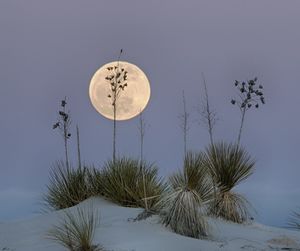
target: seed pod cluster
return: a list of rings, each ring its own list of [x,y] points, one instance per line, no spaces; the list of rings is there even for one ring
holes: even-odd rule
[[[255,77],[254,79],[244,82],[242,82],[235,80],[234,86],[237,88],[239,95],[239,99],[231,99],[231,104],[234,105],[238,105],[240,109],[249,109],[252,107],[259,108],[260,104],[265,104],[265,100],[263,92],[263,87],[261,84],[257,86],[257,78]]]
[[[116,103],[116,101],[120,93],[120,91],[124,91],[124,90],[128,85],[127,81],[128,79],[128,73],[124,68],[120,68],[119,65],[117,66],[110,66],[105,69],[108,71],[108,75],[105,78],[105,80],[107,80],[111,88],[111,93],[110,93],[106,96],[110,99],[112,99],[112,103],[113,107]]]
[[[71,123],[70,116],[66,110],[66,104],[67,106],[66,98],[63,100],[61,100],[61,110],[58,111],[58,115],[59,115],[57,122],[54,123],[52,127],[54,129],[55,129],[59,128],[63,136],[67,139],[71,138],[71,134],[68,130]]]

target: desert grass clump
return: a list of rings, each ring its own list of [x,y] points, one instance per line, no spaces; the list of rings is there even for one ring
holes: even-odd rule
[[[213,195],[211,182],[207,173],[207,171],[203,163],[203,153],[197,154],[188,153],[185,158],[183,172],[180,172],[170,177],[169,188],[162,200],[163,208],[161,212],[162,223],[166,226],[168,226],[176,233],[195,238],[200,238],[207,237],[209,230],[208,225],[205,219],[206,210],[207,206]]]
[[[61,218],[61,222],[57,225],[54,225],[52,229],[49,230],[46,237],[62,245],[66,248],[71,251],[99,251],[104,250],[97,245],[93,245],[92,243],[96,227],[98,226],[99,222],[99,216],[97,212],[91,209],[86,210],[84,209],[78,208],[74,213],[68,210],[69,211],[64,212],[64,216]]]
[[[124,158],[119,158],[114,161],[108,161],[105,165],[101,173],[102,187],[104,196],[114,202],[123,206],[132,207],[139,207],[146,208],[146,200],[148,210],[155,210],[155,207],[165,187],[163,181],[158,176],[158,169],[154,165],[144,162],[142,163],[138,160],[122,157]]]
[[[295,212],[297,211],[293,212],[288,221],[288,227],[296,230],[300,230],[300,212]]]
[[[49,184],[47,187],[47,192],[44,196],[44,201],[47,208],[57,210],[66,208],[74,206],[83,201],[91,196],[89,192],[87,181],[87,167],[75,169],[66,167],[63,161],[60,162],[56,162],[50,173],[50,179]]]
[[[210,207],[210,213],[218,217],[224,218],[224,219],[238,223],[242,223],[249,219],[250,215],[249,209],[250,203],[241,195],[232,191],[234,187],[247,178],[252,174],[255,162],[245,150],[238,145],[222,143],[218,143],[210,146],[206,152],[206,165],[212,178],[216,193],[213,202]]]

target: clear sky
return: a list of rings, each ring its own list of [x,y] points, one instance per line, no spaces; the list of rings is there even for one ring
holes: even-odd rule
[[[47,184],[49,171],[54,161],[63,158],[63,143],[59,134],[51,128],[56,119],[60,100],[67,95],[73,123],[72,133],[77,122],[80,128],[83,160],[99,168],[112,154],[112,122],[99,115],[91,105],[88,95],[89,82],[93,74],[101,65],[117,59],[119,49],[124,48],[123,59],[139,66],[147,75],[151,83],[151,99],[143,115],[149,125],[145,137],[145,157],[159,166],[161,175],[166,176],[182,167],[183,143],[178,117],[182,109],[181,93],[184,89],[191,118],[188,140],[188,148],[195,151],[204,149],[209,141],[206,130],[197,123],[199,116],[196,111],[203,95],[200,72],[205,72],[212,106],[216,109],[219,118],[214,139],[232,142],[237,138],[240,115],[238,109],[230,104],[230,99],[236,94],[233,84],[235,80],[248,80],[256,76],[265,89],[266,105],[258,110],[248,111],[241,143],[257,161],[254,175],[235,189],[246,195],[257,211],[256,219],[263,223],[279,226],[285,225],[289,213],[300,206],[299,163],[300,121],[299,117],[300,67],[300,2],[296,0],[282,1],[277,0],[227,1],[172,0],[166,1],[151,0],[105,1],[54,0],[50,1],[31,0],[23,1],[0,1],[0,112],[1,116],[0,131],[0,221],[26,217],[40,210],[41,196]],[[117,140],[117,150],[120,155],[138,156],[139,146],[137,119],[118,123]],[[76,161],[75,137],[71,137],[70,144],[72,159]]]

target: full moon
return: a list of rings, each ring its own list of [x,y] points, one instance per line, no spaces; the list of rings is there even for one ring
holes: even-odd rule
[[[150,86],[149,81],[144,72],[137,66],[131,63],[123,61],[114,61],[104,65],[96,71],[91,80],[89,88],[89,94],[92,105],[100,114],[109,119],[114,120],[114,111],[112,103],[112,87],[109,80],[105,79],[112,73],[108,69],[118,67],[118,69],[124,69],[124,72],[127,72],[127,78],[125,82],[127,83],[126,88],[121,88],[116,103],[116,120],[128,120],[140,114],[146,107],[150,98]]]

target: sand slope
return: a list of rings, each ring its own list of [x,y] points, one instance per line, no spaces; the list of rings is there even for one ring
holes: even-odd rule
[[[230,223],[217,219],[208,219],[211,226],[211,240],[199,240],[178,235],[161,225],[157,216],[154,216],[145,220],[137,222],[133,220],[143,209],[126,208],[118,206],[100,198],[92,198],[78,205],[78,207],[93,207],[99,209],[101,219],[100,224],[96,231],[94,243],[103,245],[109,251],[180,251],[239,250],[300,250],[300,232],[277,228],[270,227],[254,223],[250,225],[241,225]],[[61,251],[65,250],[63,247],[45,238],[46,231],[54,224],[58,222],[64,210],[55,212],[20,221],[5,223],[0,223],[0,251],[4,250],[8,251],[12,250],[17,251]],[[69,210],[76,210],[75,206]]]

